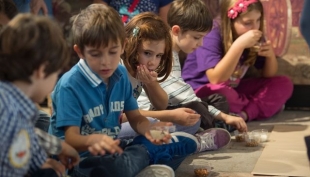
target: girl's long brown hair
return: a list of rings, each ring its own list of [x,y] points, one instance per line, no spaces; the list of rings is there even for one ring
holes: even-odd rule
[[[220,14],[221,22],[221,32],[224,49],[224,53],[226,54],[234,41],[237,37],[234,31],[233,22],[239,18],[254,10],[261,12],[260,22],[260,26],[259,30],[263,32],[264,32],[264,12],[262,3],[259,0],[255,3],[250,4],[245,12],[238,14],[237,18],[233,19],[231,19],[227,16],[228,12],[228,10],[234,6],[238,0],[221,0],[220,8],[221,10]],[[249,48],[249,53],[246,59],[245,60],[244,64],[252,65],[254,64],[257,57],[257,53],[254,48]]]
[[[172,41],[170,33],[170,30],[167,25],[163,22],[159,16],[151,12],[144,12],[133,17],[130,21],[125,27],[127,42],[124,53],[122,56],[122,59],[129,73],[134,76],[137,70],[138,60],[138,50],[143,41],[156,41],[165,40],[165,51],[162,57],[159,65],[156,71],[158,73],[158,77],[163,77],[158,81],[160,82],[164,81],[169,75],[172,69],[172,64],[173,60],[172,55]],[[134,29],[139,29],[135,36],[133,32]]]

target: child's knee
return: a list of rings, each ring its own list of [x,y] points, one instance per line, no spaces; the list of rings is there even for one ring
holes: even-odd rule
[[[294,85],[292,81],[289,77],[285,76],[277,76],[276,78],[275,76],[276,82],[277,83],[280,85],[283,91],[284,97],[286,94],[289,98],[292,94]]]

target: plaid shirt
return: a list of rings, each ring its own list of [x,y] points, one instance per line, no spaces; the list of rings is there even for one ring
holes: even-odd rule
[[[1,147],[0,150],[0,177],[21,177],[30,172],[37,170],[43,165],[47,158],[47,155],[44,149],[40,146],[37,135],[35,134],[34,127],[34,123],[37,118],[37,108],[27,96],[11,83],[4,82],[0,82],[0,136]]]
[[[61,141],[60,139],[54,136],[50,135],[47,133],[41,130],[42,129],[35,128],[35,133],[37,134],[39,141],[39,143],[41,146],[48,154],[53,155],[58,155],[61,151],[62,150]]]

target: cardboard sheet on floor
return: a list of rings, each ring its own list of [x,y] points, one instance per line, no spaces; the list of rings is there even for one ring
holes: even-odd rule
[[[269,137],[269,142],[265,143],[265,147],[252,172],[253,175],[272,175],[295,176],[303,176],[310,177],[310,171],[309,162],[307,156],[307,152],[305,143],[304,138],[306,135],[310,135],[310,126],[302,125],[275,125],[274,128]]]

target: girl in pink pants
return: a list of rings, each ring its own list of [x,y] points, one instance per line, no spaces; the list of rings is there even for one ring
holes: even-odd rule
[[[248,121],[255,119],[259,119],[268,118],[272,116],[280,110],[291,95],[293,89],[293,85],[289,78],[282,76],[278,76],[270,78],[251,78],[242,80],[237,88],[233,88],[224,84],[207,84],[203,86],[196,90],[196,95],[199,97],[204,97],[211,94],[215,93],[219,93],[226,96],[228,102],[230,106],[230,111],[234,113],[241,113],[242,111],[247,114]],[[244,117],[243,112],[240,116]]]
[[[203,45],[187,56],[182,72],[182,76],[185,81],[192,86],[198,97],[205,97],[211,94],[218,93],[226,96],[230,107],[230,111],[237,114],[247,120],[262,119],[271,117],[279,111],[292,94],[293,89],[293,85],[289,78],[282,76],[276,76],[278,65],[276,57],[273,50],[271,41],[265,41],[263,34],[264,28],[264,15],[262,3],[258,0],[222,0],[220,6],[220,15],[218,19],[214,20],[214,27],[204,38]],[[258,71],[261,77],[244,79],[244,76],[250,67]]]

